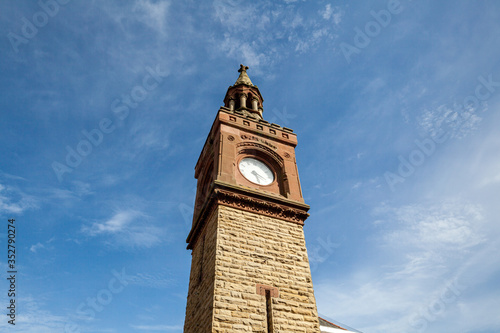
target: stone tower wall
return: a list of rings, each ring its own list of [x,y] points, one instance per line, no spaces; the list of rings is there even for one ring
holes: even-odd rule
[[[184,332],[188,333],[211,333],[212,331],[214,288],[217,235],[217,211],[215,210],[208,219],[196,243],[193,247],[191,269],[184,328]]]
[[[310,271],[302,225],[225,206],[221,206],[217,209],[218,219],[218,229],[216,251],[213,332],[267,332],[266,297],[258,294],[256,285],[259,284],[278,288],[279,297],[272,297],[273,333],[297,332],[320,333],[319,324]]]

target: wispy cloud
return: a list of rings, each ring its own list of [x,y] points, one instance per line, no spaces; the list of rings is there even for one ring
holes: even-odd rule
[[[72,181],[67,189],[63,188],[51,187],[46,187],[37,189],[37,193],[41,193],[41,200],[47,202],[47,200],[58,200],[56,201],[64,200],[71,201],[81,199],[86,196],[93,195],[94,193],[91,188],[91,184],[85,182],[79,181]]]
[[[244,61],[248,64],[255,67],[272,65],[292,51],[302,53],[309,51],[317,47],[325,40],[334,40],[337,36],[336,32],[342,16],[340,9],[328,5],[314,13],[324,20],[319,20],[303,10],[302,6],[290,2],[280,3],[245,3],[229,0],[215,0],[214,5],[214,17],[224,28],[225,32],[221,42],[220,38],[213,39],[215,52],[223,52]]]
[[[166,149],[169,145],[168,130],[161,126],[157,124],[148,123],[144,122],[137,122],[131,127],[130,132],[132,139],[134,145],[137,150],[144,151],[144,149]]]
[[[155,274],[147,273],[139,273],[136,275],[132,276],[129,280],[130,283],[145,287],[157,288],[160,289],[168,287],[176,282],[171,278],[167,277],[167,273],[153,273]]]
[[[443,104],[438,106],[434,109],[425,109],[417,120],[422,131],[427,135],[435,137],[447,132],[450,138],[463,138],[473,131],[477,129],[482,119],[482,117],[478,114],[487,110],[487,105],[485,104],[479,109],[471,107],[463,108],[464,107],[456,104],[453,108]]]
[[[256,28],[259,30],[264,29],[269,26],[270,21],[268,9],[269,9],[268,5],[259,5],[240,2],[242,1],[226,0],[215,0],[213,4],[215,18],[221,23],[231,30],[236,31],[241,31],[249,29]],[[262,12],[263,9],[266,12]]]
[[[111,237],[112,242],[118,245],[124,246],[141,247],[149,248],[160,243],[163,230],[157,227],[148,224],[147,221],[148,217],[141,212],[133,210],[124,210],[116,213],[109,219],[102,222],[95,222],[90,225],[86,225],[82,227],[82,232],[92,237],[100,236],[101,237]]]
[[[327,4],[324,9],[320,11],[320,15],[324,18],[322,19],[328,20],[332,19],[335,24],[340,24],[341,22],[342,17],[342,13],[338,7],[332,7],[332,5],[331,4]]]
[[[125,228],[128,225],[137,217],[141,215],[139,212],[133,211],[123,211],[125,212],[120,212],[116,214],[110,219],[104,222],[100,223],[93,223],[91,227],[85,230],[92,236],[105,233],[113,233],[122,232]]]
[[[140,1],[136,1],[134,8],[134,12],[140,14],[138,17],[145,24],[152,28],[162,36],[166,35],[166,17],[169,11],[170,3],[169,1],[162,1],[154,2],[146,0],[142,0]]]
[[[57,238],[53,237],[47,241],[43,243],[39,242],[38,243],[33,245],[30,247],[30,251],[34,253],[37,253],[38,250],[45,249],[51,249],[53,248],[49,245]]]
[[[220,47],[226,51],[231,57],[239,58],[246,64],[253,67],[268,63],[270,61],[269,56],[260,51],[255,42],[250,42],[242,40],[241,38],[235,37],[228,33],[224,34],[224,40],[220,43]]]
[[[16,318],[16,327],[22,327],[22,332],[33,333],[35,332],[40,333],[49,333],[61,331],[64,331],[64,327],[66,320],[63,316],[55,315],[46,309],[50,308],[43,306],[31,296],[17,298],[16,302],[22,307],[19,312]],[[0,321],[0,329],[3,331],[8,331],[12,329],[12,325],[8,324],[6,319],[5,320]]]
[[[36,244],[31,246],[30,249],[31,252],[36,253],[38,250],[43,249],[46,247],[41,243],[39,242]]]
[[[18,188],[14,186],[4,185],[0,184],[0,212],[11,214],[20,214],[29,209],[33,209],[38,207],[38,200],[34,197],[25,193]]]
[[[379,216],[383,214],[393,226],[389,227],[390,231],[384,233],[383,238],[388,245],[401,247],[408,246],[429,251],[439,251],[448,250],[462,252],[485,241],[485,238],[480,228],[483,217],[479,206],[460,202],[451,201],[439,204],[421,205],[411,205],[395,208],[388,207],[383,205],[375,209],[375,214]]]
[[[484,218],[481,206],[456,200],[439,203],[409,205],[398,207],[382,205],[375,209],[373,214],[377,218],[375,226],[380,231],[373,237],[379,250],[375,265],[369,263],[359,268],[344,280],[325,281],[315,284],[319,307],[334,314],[340,319],[353,324],[352,320],[358,320],[358,328],[365,331],[406,332],[416,332],[415,318],[419,318],[424,310],[452,291],[454,292],[453,302],[446,303],[447,316],[454,316],[457,311],[459,297],[465,297],[462,291],[481,281],[469,279],[471,272],[483,272],[485,279],[495,271],[487,268],[491,264],[484,261],[485,253],[493,253],[495,249],[489,247],[488,236],[484,227]],[[328,302],[333,297],[342,308]],[[381,317],[388,318],[384,324],[375,319]],[[372,327],[369,321],[380,322]],[[367,318],[363,323],[359,322],[359,318]],[[430,325],[432,320],[427,320],[425,324]]]

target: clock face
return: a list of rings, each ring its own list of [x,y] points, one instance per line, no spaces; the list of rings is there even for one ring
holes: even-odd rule
[[[239,168],[244,177],[248,180],[254,183],[261,185],[267,185],[271,184],[274,180],[274,174],[270,168],[264,163],[259,160],[252,158],[243,158],[239,164]]]

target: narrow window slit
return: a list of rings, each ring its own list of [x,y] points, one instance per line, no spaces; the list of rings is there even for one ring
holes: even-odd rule
[[[267,333],[273,333],[272,307],[271,290],[267,289],[266,291],[265,289],[266,307],[267,327]]]

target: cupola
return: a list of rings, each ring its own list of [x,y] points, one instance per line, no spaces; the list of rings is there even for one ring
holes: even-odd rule
[[[237,110],[241,111],[257,119],[263,119],[262,112],[263,114],[263,98],[257,86],[253,85],[247,73],[249,67],[241,64],[238,71],[240,74],[234,85],[230,86],[227,91],[224,101],[224,106],[228,108],[232,111]]]

